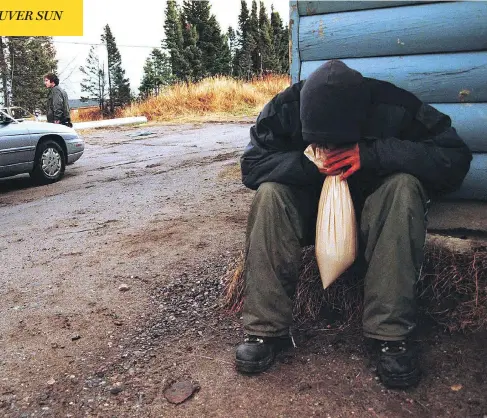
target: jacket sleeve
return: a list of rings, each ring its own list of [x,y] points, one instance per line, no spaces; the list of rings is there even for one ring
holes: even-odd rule
[[[52,90],[52,103],[54,116],[54,120],[57,121],[61,121],[63,120],[64,110],[64,99],[62,93],[58,88]]]
[[[460,186],[469,169],[472,156],[469,149],[451,125],[451,119],[427,104],[422,104],[404,138],[366,138],[358,144],[360,149],[361,167],[376,171],[380,175],[385,175],[400,172],[412,174],[420,180],[431,193],[438,194],[451,192]]]
[[[241,158],[242,181],[248,187],[255,190],[264,182],[275,182],[292,185],[306,186],[315,184],[323,180],[323,176],[319,172],[316,166],[303,153],[306,146],[302,141],[299,113],[299,101],[281,104],[278,95],[264,107],[255,124],[250,130],[251,141],[247,146]]]

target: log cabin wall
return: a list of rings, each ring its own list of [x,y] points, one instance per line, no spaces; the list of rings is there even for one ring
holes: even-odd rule
[[[460,190],[448,197],[487,201],[487,2],[479,1],[448,2],[366,1],[290,1],[290,49],[291,63],[290,70],[293,83],[306,78],[317,66],[330,59],[340,59],[366,76],[388,81],[415,94],[422,100],[430,104],[451,117],[453,125],[474,153],[471,168]]]

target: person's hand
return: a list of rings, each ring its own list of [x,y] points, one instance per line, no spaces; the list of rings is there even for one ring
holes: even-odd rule
[[[56,124],[60,124],[60,121],[59,120],[55,120],[54,123]]]
[[[361,168],[359,147],[356,143],[353,147],[347,148],[339,148],[332,150],[326,152],[326,156],[324,162],[324,168],[319,170],[322,173],[330,176],[337,175],[341,172],[340,179],[345,180]]]

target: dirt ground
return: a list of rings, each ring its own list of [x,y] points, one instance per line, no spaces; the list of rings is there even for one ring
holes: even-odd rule
[[[385,390],[376,378],[358,329],[339,329],[325,320],[295,326],[297,348],[279,356],[275,366],[258,378],[238,375],[233,367],[234,349],[242,337],[239,316],[219,309],[223,286],[222,279],[243,247],[246,217],[253,193],[240,184],[237,159],[248,140],[249,124],[210,124],[177,126],[150,126],[85,132],[86,152],[76,164],[69,166],[61,183],[34,188],[28,176],[0,179],[0,417],[286,417],[305,416],[338,417],[487,417],[487,332],[452,336],[424,322],[420,336],[425,377],[418,388],[406,391]],[[191,381],[196,389],[192,397],[177,405],[167,401],[164,391],[175,382]]]

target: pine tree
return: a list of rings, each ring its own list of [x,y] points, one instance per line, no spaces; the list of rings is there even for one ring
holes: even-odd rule
[[[202,43],[201,48],[204,56],[211,57],[211,59],[207,58],[205,62],[207,71],[211,76],[218,75],[230,75],[230,70],[231,56],[227,38],[225,34],[222,34],[220,27],[214,15],[211,15],[206,26],[206,31],[201,34],[202,39],[207,43]]]
[[[228,38],[226,34],[221,34],[220,32],[221,43],[219,47],[219,52],[216,57],[215,64],[213,68],[214,70],[213,74],[216,75],[227,75],[225,76],[231,75],[232,71],[232,54],[231,52]]]
[[[159,49],[155,48],[147,59],[144,68],[144,72],[140,87],[139,86],[140,95],[143,99],[151,95],[155,95],[159,94],[161,87],[173,83],[173,76],[171,70],[170,58],[163,52]]]
[[[28,47],[29,37],[8,37],[8,51],[9,73],[10,96],[11,96],[10,104],[24,107],[23,98],[22,92],[26,90],[30,73],[31,69],[29,67],[29,49]],[[41,83],[42,79],[39,79],[39,83]]]
[[[172,84],[174,81],[174,77],[171,71],[170,59],[166,53],[159,49],[153,49],[151,55],[153,63],[155,78],[155,94],[158,94],[160,87]]]
[[[197,81],[204,77],[203,60],[202,51],[197,46],[197,41],[198,37],[196,27],[185,21],[185,17],[182,13],[180,17],[183,30],[183,53],[184,65],[182,73],[183,77],[181,78],[187,83]]]
[[[260,35],[259,30],[259,24],[257,3],[256,0],[252,0],[252,5],[250,19],[250,36],[253,41],[251,52],[252,62],[252,71],[253,75],[261,74],[262,70],[262,56],[261,52],[259,48],[259,39]]]
[[[278,60],[278,64],[277,71],[280,73],[287,73],[289,70],[289,47],[288,30],[287,26],[283,28],[282,20],[278,12],[277,12],[272,9],[271,14],[271,18],[272,38],[273,40],[275,53]]]
[[[163,48],[169,51],[171,62],[172,73],[176,79],[182,80],[187,72],[187,64],[184,59],[184,53],[182,24],[181,23],[180,14],[175,0],[168,0],[167,3],[165,23],[164,22],[165,39],[163,42]]]
[[[279,54],[281,65],[281,73],[289,73],[289,66],[290,62],[289,55],[289,29],[287,26],[282,29],[281,35],[282,33]]]
[[[183,11],[186,23],[196,28],[197,36],[196,45],[200,50],[202,54],[202,64],[204,76],[213,76],[219,74],[229,74],[230,68],[230,53],[226,37],[222,35],[220,27],[215,16],[211,14],[210,1],[193,1],[185,0],[183,4]]]
[[[228,43],[229,50],[230,56],[230,65],[229,74],[235,74],[234,64],[238,46],[237,34],[234,29],[230,26],[227,31],[227,35],[226,35]]]
[[[87,97],[98,101],[100,110],[104,112],[104,106],[106,95],[106,85],[107,83],[104,65],[101,64],[96,50],[93,45],[90,49],[87,59],[86,65],[80,67],[80,70],[84,75],[81,85],[81,92],[89,93]]]
[[[181,19],[183,30],[183,35],[186,59],[197,60],[198,67],[197,71],[193,70],[192,75],[195,80],[208,75],[207,68],[208,60],[214,57],[213,45],[207,45],[206,39],[202,38],[202,34],[206,34],[206,28],[210,14],[208,1],[189,1],[185,0],[183,3],[183,10],[181,14]],[[210,56],[205,56],[206,54]]]
[[[259,8],[259,40],[258,45],[261,61],[261,73],[277,72],[277,68],[279,67],[279,61],[275,51],[274,44],[272,38],[273,34],[271,25],[267,16],[267,12],[263,3],[261,0]]]
[[[32,112],[38,109],[44,110],[46,106],[46,99],[47,91],[42,81],[44,73],[57,71],[57,61],[55,57],[56,53],[52,43],[52,38],[41,36],[39,37],[3,37],[2,41],[3,51],[3,56],[2,87],[4,99],[10,105],[21,106]]]
[[[241,0],[241,11],[238,18],[239,28],[237,33],[238,45],[239,46],[235,55],[233,64],[235,76],[242,77],[249,79],[254,75],[253,70],[252,52],[255,50],[255,42],[251,32],[251,23],[249,11],[245,0]]]
[[[121,56],[116,43],[115,39],[108,24],[104,27],[104,32],[101,37],[102,41],[106,46],[108,59],[108,90],[109,96],[110,114],[114,114],[115,107],[123,106],[131,102],[130,84],[129,81],[125,76],[125,70],[122,69]]]

